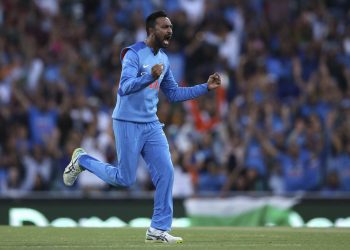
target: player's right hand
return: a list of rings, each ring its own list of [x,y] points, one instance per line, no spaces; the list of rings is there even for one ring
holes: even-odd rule
[[[151,73],[154,78],[154,79],[158,79],[162,73],[163,72],[163,68],[164,68],[163,64],[156,64],[152,67],[151,72]]]

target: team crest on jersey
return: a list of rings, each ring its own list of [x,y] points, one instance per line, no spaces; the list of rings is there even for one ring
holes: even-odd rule
[[[148,86],[152,89],[159,90],[160,84],[161,83],[157,80]]]

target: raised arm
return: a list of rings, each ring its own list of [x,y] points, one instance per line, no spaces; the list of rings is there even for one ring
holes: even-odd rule
[[[138,76],[139,68],[139,64],[138,55],[130,48],[126,53],[123,59],[122,64],[122,69],[119,89],[118,90],[118,94],[121,96],[128,95],[139,91],[151,84],[155,79],[152,74],[148,74],[148,73]]]
[[[210,90],[214,89],[220,86],[221,82],[220,76],[216,73],[210,76],[207,83],[199,84],[192,87],[179,87],[173,76],[171,69],[169,68],[165,74],[161,85],[161,89],[167,97],[171,102],[176,102],[189,100],[197,97],[206,93]]]

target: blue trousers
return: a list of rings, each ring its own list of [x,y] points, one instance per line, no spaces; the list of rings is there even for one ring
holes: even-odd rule
[[[167,231],[171,229],[173,214],[173,208],[172,191],[174,175],[173,165],[171,159],[168,142],[162,128],[164,126],[158,121],[147,123],[137,123],[117,120],[113,120],[113,129],[115,138],[118,161],[117,166],[102,162],[88,155],[82,155],[79,159],[79,164],[85,169],[93,173],[104,181],[112,185],[130,186],[136,181],[136,172],[140,153],[147,164],[147,166],[153,183],[155,187],[154,204],[153,217],[152,215],[151,227],[162,230]]]

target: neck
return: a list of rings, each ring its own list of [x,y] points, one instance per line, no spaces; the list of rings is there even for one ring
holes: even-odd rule
[[[154,54],[157,54],[159,50],[159,48],[156,44],[155,40],[150,38],[151,37],[147,37],[145,41],[145,44],[152,49]]]

